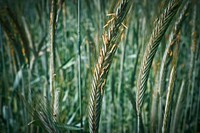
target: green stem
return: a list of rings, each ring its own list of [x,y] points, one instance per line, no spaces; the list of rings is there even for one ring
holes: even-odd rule
[[[55,39],[56,23],[56,15],[57,10],[56,3],[57,5],[57,0],[52,0],[51,10],[50,15],[50,69],[49,67],[50,71],[49,69],[50,73],[50,88],[52,99],[51,98],[52,106],[51,104],[53,111],[51,112],[54,112],[54,99],[55,95],[54,97],[55,87],[55,69],[54,71],[55,67],[54,69],[55,65],[54,63],[55,61]]]
[[[83,127],[82,118],[82,96],[81,81],[81,53],[80,49],[81,43],[81,29],[80,25],[81,17],[81,0],[78,0],[78,32],[77,30],[78,34],[78,41],[77,45],[78,51],[78,89],[79,97],[79,101],[80,113],[79,111],[80,115],[81,127]],[[82,132],[81,129],[80,132]]]

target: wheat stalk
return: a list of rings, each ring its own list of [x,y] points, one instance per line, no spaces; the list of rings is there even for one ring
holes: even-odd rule
[[[197,130],[198,126],[198,123],[199,113],[200,99],[200,90],[198,90],[197,99],[197,106],[196,110],[197,114],[196,115],[194,128],[194,132],[197,132],[198,128]]]
[[[160,96],[161,91],[162,87],[164,90],[165,86],[164,83],[162,82],[164,82],[166,77],[165,77],[166,75],[164,74],[166,70],[166,67],[170,62],[172,58],[169,57],[172,57],[172,52],[174,48],[176,42],[177,36],[177,35],[179,32],[181,28],[182,24],[182,23],[186,17],[185,16],[187,12],[189,5],[190,1],[188,1],[184,7],[178,19],[175,24],[174,29],[171,35],[170,34],[169,44],[168,44],[166,49],[164,53],[164,55],[162,61],[160,75],[160,79],[159,79],[160,81],[159,88],[158,92]]]
[[[115,13],[114,18],[112,18],[111,24],[111,25],[108,30],[108,33],[103,35],[103,42],[104,46],[100,51],[100,53],[98,61],[94,70],[92,86],[91,95],[90,93],[89,113],[89,129],[91,133],[96,133],[98,132],[100,117],[101,111],[101,107],[103,95],[104,90],[103,89],[106,83],[107,77],[112,61],[114,55],[116,51],[118,46],[116,43],[117,40],[120,34],[118,33],[120,33],[119,29],[130,7],[130,3],[126,0],[123,0],[118,7]],[[108,22],[107,25],[109,24]]]
[[[183,106],[182,107],[184,99],[185,94],[184,96],[185,86],[185,81],[183,80],[181,85],[178,97],[178,99],[175,110],[175,114],[173,120],[172,133],[175,133],[175,131],[179,131],[177,129],[179,122],[180,113],[179,113],[181,110]]]
[[[163,107],[162,102],[162,90],[165,89],[165,82],[167,71],[168,65],[170,64],[172,57],[171,59],[173,52],[171,51],[173,51],[175,44],[177,40],[177,36],[181,28],[182,24],[186,17],[185,17],[189,7],[190,1],[188,1],[185,5],[180,14],[178,19],[175,24],[173,31],[170,36],[169,42],[165,51],[164,54],[161,65],[159,81],[158,92],[159,100],[159,104],[158,119],[159,119],[158,121],[159,133],[161,128],[162,122],[162,105]]]
[[[193,89],[195,80],[194,80],[195,64],[195,57],[197,53],[197,38],[196,21],[196,16],[197,18],[196,14],[197,10],[196,4],[193,8],[193,13],[192,20],[193,26],[191,31],[192,35],[191,34],[192,40],[191,51],[190,60],[190,64],[188,77],[187,96],[186,96],[188,100],[187,99],[186,108],[184,113],[184,117],[185,117],[183,121],[183,126],[185,131],[186,126],[185,128],[185,126],[187,123],[186,118],[187,120],[187,114],[189,111],[189,120],[190,118],[191,109],[192,105],[193,93],[194,90]]]
[[[176,66],[173,66],[171,71],[169,83],[167,96],[166,103],[165,111],[164,116],[163,124],[162,129],[162,133],[166,133],[167,129],[167,125],[169,120],[168,116],[169,117],[170,110],[172,98],[174,85],[176,72]]]
[[[172,19],[176,13],[181,3],[181,0],[174,0],[168,4],[168,6],[158,20],[156,27],[154,29],[148,44],[145,51],[142,62],[141,67],[139,74],[137,85],[136,104],[137,113],[139,119],[140,110],[142,106],[144,94],[146,90],[146,87],[147,81],[152,63],[153,59],[158,47],[161,40],[169,25]],[[139,120],[138,118],[138,133],[139,131]]]
[[[78,73],[77,76],[77,80],[78,88],[77,86],[78,90],[78,96],[80,109],[79,111],[80,115],[80,119],[81,127],[83,126],[82,117],[83,117],[82,110],[82,96],[81,81],[81,49],[80,51],[81,45],[81,26],[80,28],[81,20],[81,0],[78,0],[78,28],[77,32],[78,36],[77,49],[77,69]]]
[[[189,75],[189,80],[192,80],[188,82],[191,82],[191,86],[190,90],[191,92],[190,103],[191,101],[190,105],[192,105],[191,108],[190,107],[190,112],[191,112],[192,112],[193,108],[192,109],[193,105],[192,106],[193,102],[194,88],[195,78],[194,73],[196,73],[196,64],[195,66],[197,59],[196,61],[197,51],[198,53],[197,48],[198,48],[197,43],[197,32],[198,32],[196,28],[197,28],[197,22],[196,24],[197,16],[197,9],[196,4],[193,9],[193,17],[192,24],[193,22],[192,33],[192,39],[191,54],[191,61],[190,66],[191,64],[190,68],[191,67]],[[192,118],[191,113],[190,114],[189,117],[189,119],[192,119],[191,116]]]
[[[56,26],[56,22],[57,6],[57,0],[52,0],[51,6],[50,19],[50,32],[49,30],[50,34],[50,56],[49,65],[50,63],[49,67],[49,71],[50,79],[49,77],[50,86],[50,90],[52,98],[52,107],[54,113],[54,107],[53,109],[54,105],[55,91],[55,67],[54,69],[55,65],[54,63],[55,61],[55,36]]]
[[[178,34],[177,37],[176,46],[173,52],[174,52],[172,60],[172,67],[170,75],[168,88],[167,91],[168,91],[167,94],[165,109],[163,122],[162,129],[162,133],[166,133],[167,131],[168,125],[167,127],[169,119],[170,111],[172,105],[173,95],[173,90],[176,78],[176,71],[178,59],[179,53],[179,45],[178,45],[180,42],[180,34]]]
[[[53,116],[55,119],[57,123],[59,120],[59,106],[60,108],[59,102],[60,92],[61,91],[57,90],[55,92],[54,105],[53,109],[54,108],[53,110],[54,112],[53,111]]]
[[[151,110],[151,115],[150,120],[151,118],[151,124],[150,133],[155,133],[156,131],[156,125],[157,111],[157,106],[158,98],[157,89],[158,85],[157,80],[158,82],[157,78],[158,80],[158,74],[156,77],[155,86],[155,90],[154,88],[152,97]]]

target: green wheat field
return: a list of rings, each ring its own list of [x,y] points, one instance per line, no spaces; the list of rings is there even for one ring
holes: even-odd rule
[[[200,133],[200,7],[200,0],[0,0],[0,132],[3,133]]]

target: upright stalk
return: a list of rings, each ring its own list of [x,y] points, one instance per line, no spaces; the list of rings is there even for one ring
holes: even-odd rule
[[[195,119],[194,132],[197,132],[198,128],[197,130],[198,126],[198,121],[200,109],[199,110],[200,102],[200,89],[198,88],[197,101],[197,106],[196,110],[197,114],[195,116],[197,117]]]
[[[191,120],[191,113],[193,109],[192,106],[193,108],[193,101],[194,91],[195,79],[196,65],[195,65],[197,60],[194,58],[196,58],[197,50],[197,32],[199,32],[195,29],[197,28],[196,23],[197,18],[196,13],[197,15],[197,9],[195,4],[193,11],[194,9],[193,14],[193,18],[192,22],[193,20],[192,24],[193,22],[192,33],[192,39],[191,54],[191,70],[189,74],[189,80],[191,80],[190,83],[191,81],[191,85],[190,92],[191,90],[190,104],[191,106],[189,114],[189,120]]]
[[[81,82],[81,53],[80,49],[81,43],[81,33],[80,35],[81,31],[80,25],[81,17],[81,0],[78,0],[78,32],[77,30],[78,34],[78,41],[77,45],[78,59],[77,64],[78,62],[78,91],[79,95],[78,93],[79,97],[78,95],[79,99],[79,104],[80,112],[79,110],[80,116],[81,127],[83,126],[82,119],[82,97]]]
[[[171,104],[173,93],[173,91],[176,74],[176,66],[173,66],[172,71],[171,69],[170,79],[169,83],[167,96],[166,103],[165,111],[164,116],[163,124],[162,129],[162,133],[166,133],[167,131],[167,127],[169,119],[170,110],[171,106],[172,102]]]
[[[54,71],[55,63],[54,65],[55,59],[55,38],[56,24],[56,20],[57,8],[56,3],[57,5],[57,0],[52,0],[51,6],[50,19],[50,69],[49,67],[50,71],[49,69],[50,73],[50,80],[49,78],[50,86],[50,90],[52,98],[51,100],[52,104],[51,102],[52,106],[51,104],[52,108],[52,112],[54,112],[54,101],[55,95],[54,97],[55,91],[55,69]]]
[[[151,117],[150,118],[151,120],[150,125],[151,123],[150,131],[151,133],[155,133],[157,128],[156,122],[157,114],[158,96],[157,92],[158,82],[158,77],[159,77],[157,74],[155,84],[155,88],[154,88],[152,96],[151,109]]]
[[[197,41],[196,20],[196,10],[197,12],[196,4],[193,9],[192,25],[191,38],[192,36],[191,48],[190,65],[188,77],[187,95],[187,99],[186,108],[184,113],[183,128],[183,132],[186,128],[187,121],[188,117],[186,116],[190,116],[191,110],[192,104],[193,100],[192,102],[193,96],[193,82],[195,82],[194,78],[195,64],[195,56],[197,51],[196,49]],[[189,109],[189,114],[188,112]],[[189,126],[191,125],[190,123]]]
[[[180,117],[181,114],[180,113],[182,109],[183,105],[182,107],[184,99],[185,94],[184,96],[185,86],[185,81],[183,80],[179,91],[178,100],[176,106],[175,111],[174,115],[175,114],[173,119],[173,123],[171,132],[173,133],[178,132],[178,126],[180,122],[179,123]]]
[[[163,120],[162,114],[163,116],[163,107],[162,103],[163,99],[162,94],[162,90],[165,90],[166,86],[165,79],[166,81],[167,71],[168,67],[172,59],[172,52],[176,43],[177,39],[177,36],[181,28],[182,24],[186,17],[185,16],[189,7],[190,1],[188,1],[185,5],[180,14],[178,20],[177,20],[173,29],[173,31],[170,36],[169,43],[168,43],[166,48],[164,54],[161,65],[159,78],[158,95],[159,99],[158,110],[158,132],[161,132],[162,118]]]
[[[5,94],[5,88],[3,84],[4,84],[3,80],[5,79],[5,68],[4,53],[2,39],[2,34],[3,36],[1,24],[0,25],[0,52],[2,60],[1,58],[1,62],[2,61],[0,68],[1,66],[0,74],[1,72],[1,78],[0,79],[1,79],[0,83],[1,87],[0,85],[1,89],[0,92],[1,94]],[[0,95],[0,114],[2,117],[3,102],[4,100],[5,102],[5,97],[4,99],[2,95]]]
[[[124,124],[123,119],[124,102],[123,104],[124,101],[124,92],[122,84],[123,84],[123,75],[124,65],[125,55],[125,51],[127,42],[126,40],[125,44],[121,44],[123,45],[122,48],[121,58],[120,67],[119,81],[118,88],[119,104],[119,119],[120,117],[119,122],[120,120],[119,124],[120,123],[119,127],[120,125],[120,130],[119,132],[123,133],[123,124],[124,126],[123,122]],[[128,39],[128,36],[127,37]]]

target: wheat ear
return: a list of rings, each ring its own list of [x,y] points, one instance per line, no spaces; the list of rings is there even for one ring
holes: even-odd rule
[[[139,118],[140,112],[141,106],[142,108],[143,99],[146,88],[147,81],[152,63],[153,59],[158,47],[161,40],[169,25],[172,19],[176,13],[181,3],[181,0],[172,0],[168,5],[168,6],[158,20],[157,24],[158,23],[153,31],[153,32],[150,39],[145,51],[142,62],[139,74],[137,85],[136,104],[137,113],[138,117]],[[138,133],[139,131],[139,120],[138,118]]]
[[[130,3],[126,0],[122,0],[116,11],[111,23],[110,28],[108,28],[108,33],[103,35],[103,40],[104,46],[100,51],[100,53],[99,58],[94,70],[92,86],[90,97],[89,108],[89,127],[90,133],[96,133],[98,132],[100,117],[101,111],[101,107],[103,95],[104,90],[103,89],[106,83],[106,81],[110,66],[111,66],[112,60],[118,45],[117,46],[116,42],[120,34],[118,33],[120,33],[119,29],[130,7]]]
[[[190,1],[188,1],[185,5],[181,12],[179,17],[175,24],[173,31],[170,36],[169,42],[165,51],[164,54],[162,61],[160,72],[159,85],[158,89],[159,101],[159,106],[158,117],[159,133],[161,128],[162,122],[162,105],[163,107],[162,102],[162,90],[165,89],[165,82],[167,71],[168,66],[171,61],[171,59],[174,47],[177,40],[177,36],[181,28],[182,24],[186,17],[185,17],[189,7]]]
[[[52,108],[51,106],[47,106],[45,105],[50,105],[50,101],[49,103],[47,99],[44,100],[46,101],[43,101],[43,100],[39,98],[35,99],[34,98],[32,103],[30,103],[23,97],[25,96],[20,95],[19,96],[20,98],[23,102],[29,113],[33,116],[34,120],[27,124],[29,125],[35,123],[33,122],[37,122],[39,125],[41,127],[46,131],[49,133],[59,133],[59,130],[57,126],[56,125],[56,121],[54,117],[52,116],[53,112],[52,113]]]

